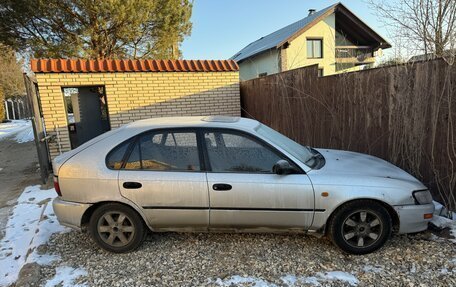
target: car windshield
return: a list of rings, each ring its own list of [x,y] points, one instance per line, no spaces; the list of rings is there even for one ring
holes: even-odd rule
[[[310,162],[314,157],[314,155],[309,147],[301,145],[280,133],[265,125],[261,124],[256,128],[257,132],[271,142],[280,147],[284,149],[289,153],[306,165],[311,166]]]

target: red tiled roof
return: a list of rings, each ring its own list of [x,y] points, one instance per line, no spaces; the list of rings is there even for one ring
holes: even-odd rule
[[[111,72],[219,72],[238,71],[239,68],[236,62],[232,60],[116,60],[110,59],[98,60],[76,59],[31,59],[31,70],[36,73],[64,73]]]

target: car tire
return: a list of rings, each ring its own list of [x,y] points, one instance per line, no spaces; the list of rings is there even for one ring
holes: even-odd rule
[[[101,206],[96,209],[91,216],[89,224],[89,231],[92,238],[100,247],[108,251],[116,253],[124,253],[136,250],[142,243],[147,235],[147,228],[139,214],[136,211],[129,207],[118,203],[109,203]]]
[[[375,251],[382,247],[391,236],[392,228],[392,220],[387,210],[380,204],[371,200],[360,200],[347,203],[337,209],[331,218],[329,225],[329,236],[334,244],[347,253],[360,255],[370,253]]]

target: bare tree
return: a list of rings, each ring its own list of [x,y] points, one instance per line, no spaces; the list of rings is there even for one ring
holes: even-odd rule
[[[16,52],[11,49],[10,47],[0,44],[0,89],[2,89],[4,94],[6,98],[16,96],[20,96],[25,94],[25,90],[23,77],[22,72],[22,61],[17,59]]]
[[[433,55],[437,57],[442,57],[447,56],[451,52],[453,57],[456,46],[456,0],[399,0],[392,2],[373,0],[364,0],[377,11],[379,19],[390,29],[398,43],[402,43],[404,48],[409,52],[420,52],[426,55]]]

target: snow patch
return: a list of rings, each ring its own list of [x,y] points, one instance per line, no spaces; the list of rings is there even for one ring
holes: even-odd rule
[[[0,140],[5,138],[9,138],[15,136],[13,140],[17,141],[18,143],[22,143],[32,141],[34,137],[31,121],[27,120],[14,120],[8,123],[0,123]]]
[[[449,272],[447,268],[442,268],[440,271],[441,274],[448,274]]]
[[[34,135],[33,130],[30,123],[30,127],[20,131],[20,132],[17,133],[14,139],[16,142],[21,143],[29,142],[34,140]]]
[[[298,281],[296,276],[290,275],[285,275],[287,276],[282,276],[281,279],[283,283],[287,286],[294,286],[297,282]]]
[[[330,271],[332,272],[321,273],[317,273],[318,277],[325,281],[340,281],[345,282],[351,285],[352,286],[357,286],[359,282],[357,278],[353,275],[349,273],[340,271]]]
[[[223,280],[219,278],[216,279],[215,284],[219,285],[220,286],[233,286],[231,285],[237,286],[241,284],[257,287],[274,287],[278,286],[274,284],[267,281],[263,279],[252,277],[244,277],[237,275],[235,275],[228,278],[223,279]]]
[[[28,263],[34,262],[40,265],[50,265],[51,263],[60,259],[60,257],[56,255],[44,254],[36,254],[36,252],[34,252],[31,254],[32,255],[28,257],[27,262]]]
[[[363,267],[363,271],[367,273],[379,273],[383,271],[383,268],[382,267],[370,266],[372,265],[367,265]]]
[[[340,271],[331,271],[326,273],[319,272],[314,276],[308,276],[310,277],[302,276],[290,275],[290,274],[280,277],[280,280],[284,283],[279,286],[300,286],[303,284],[308,284],[316,286],[320,286],[326,282],[331,281],[345,282],[352,286],[357,286],[359,283],[358,279],[353,275],[349,273]],[[212,282],[219,286],[243,286],[266,287],[277,287],[277,285],[264,279],[255,277],[235,275],[224,279],[217,278],[215,281],[209,280],[210,284]]]
[[[280,278],[285,285],[286,286],[301,286],[302,284],[303,283],[312,285],[316,286],[320,286],[321,285],[318,278],[313,276],[307,277],[301,276],[285,275],[287,276],[283,276]]]
[[[43,190],[38,186],[34,186],[26,187],[24,191],[17,200],[17,204],[13,209],[5,229],[5,235],[0,242],[0,285],[3,286],[12,284],[16,281],[20,270],[25,263],[36,262],[39,264],[47,264],[59,258],[57,256],[49,255],[41,255],[37,253],[37,247],[47,242],[52,234],[68,231],[69,229],[62,227],[58,222],[52,208],[52,204],[51,200],[56,197],[55,189]]]
[[[304,278],[303,282],[307,284],[315,285],[316,286],[320,286],[319,279],[315,277],[311,276],[312,277],[308,277]]]
[[[80,285],[74,284],[74,280],[82,276],[87,276],[87,272],[84,269],[80,268],[74,268],[67,266],[61,266],[56,269],[56,273],[54,277],[46,282],[46,283],[45,287],[62,286],[62,287],[83,286],[87,286],[84,284],[85,285]]]

